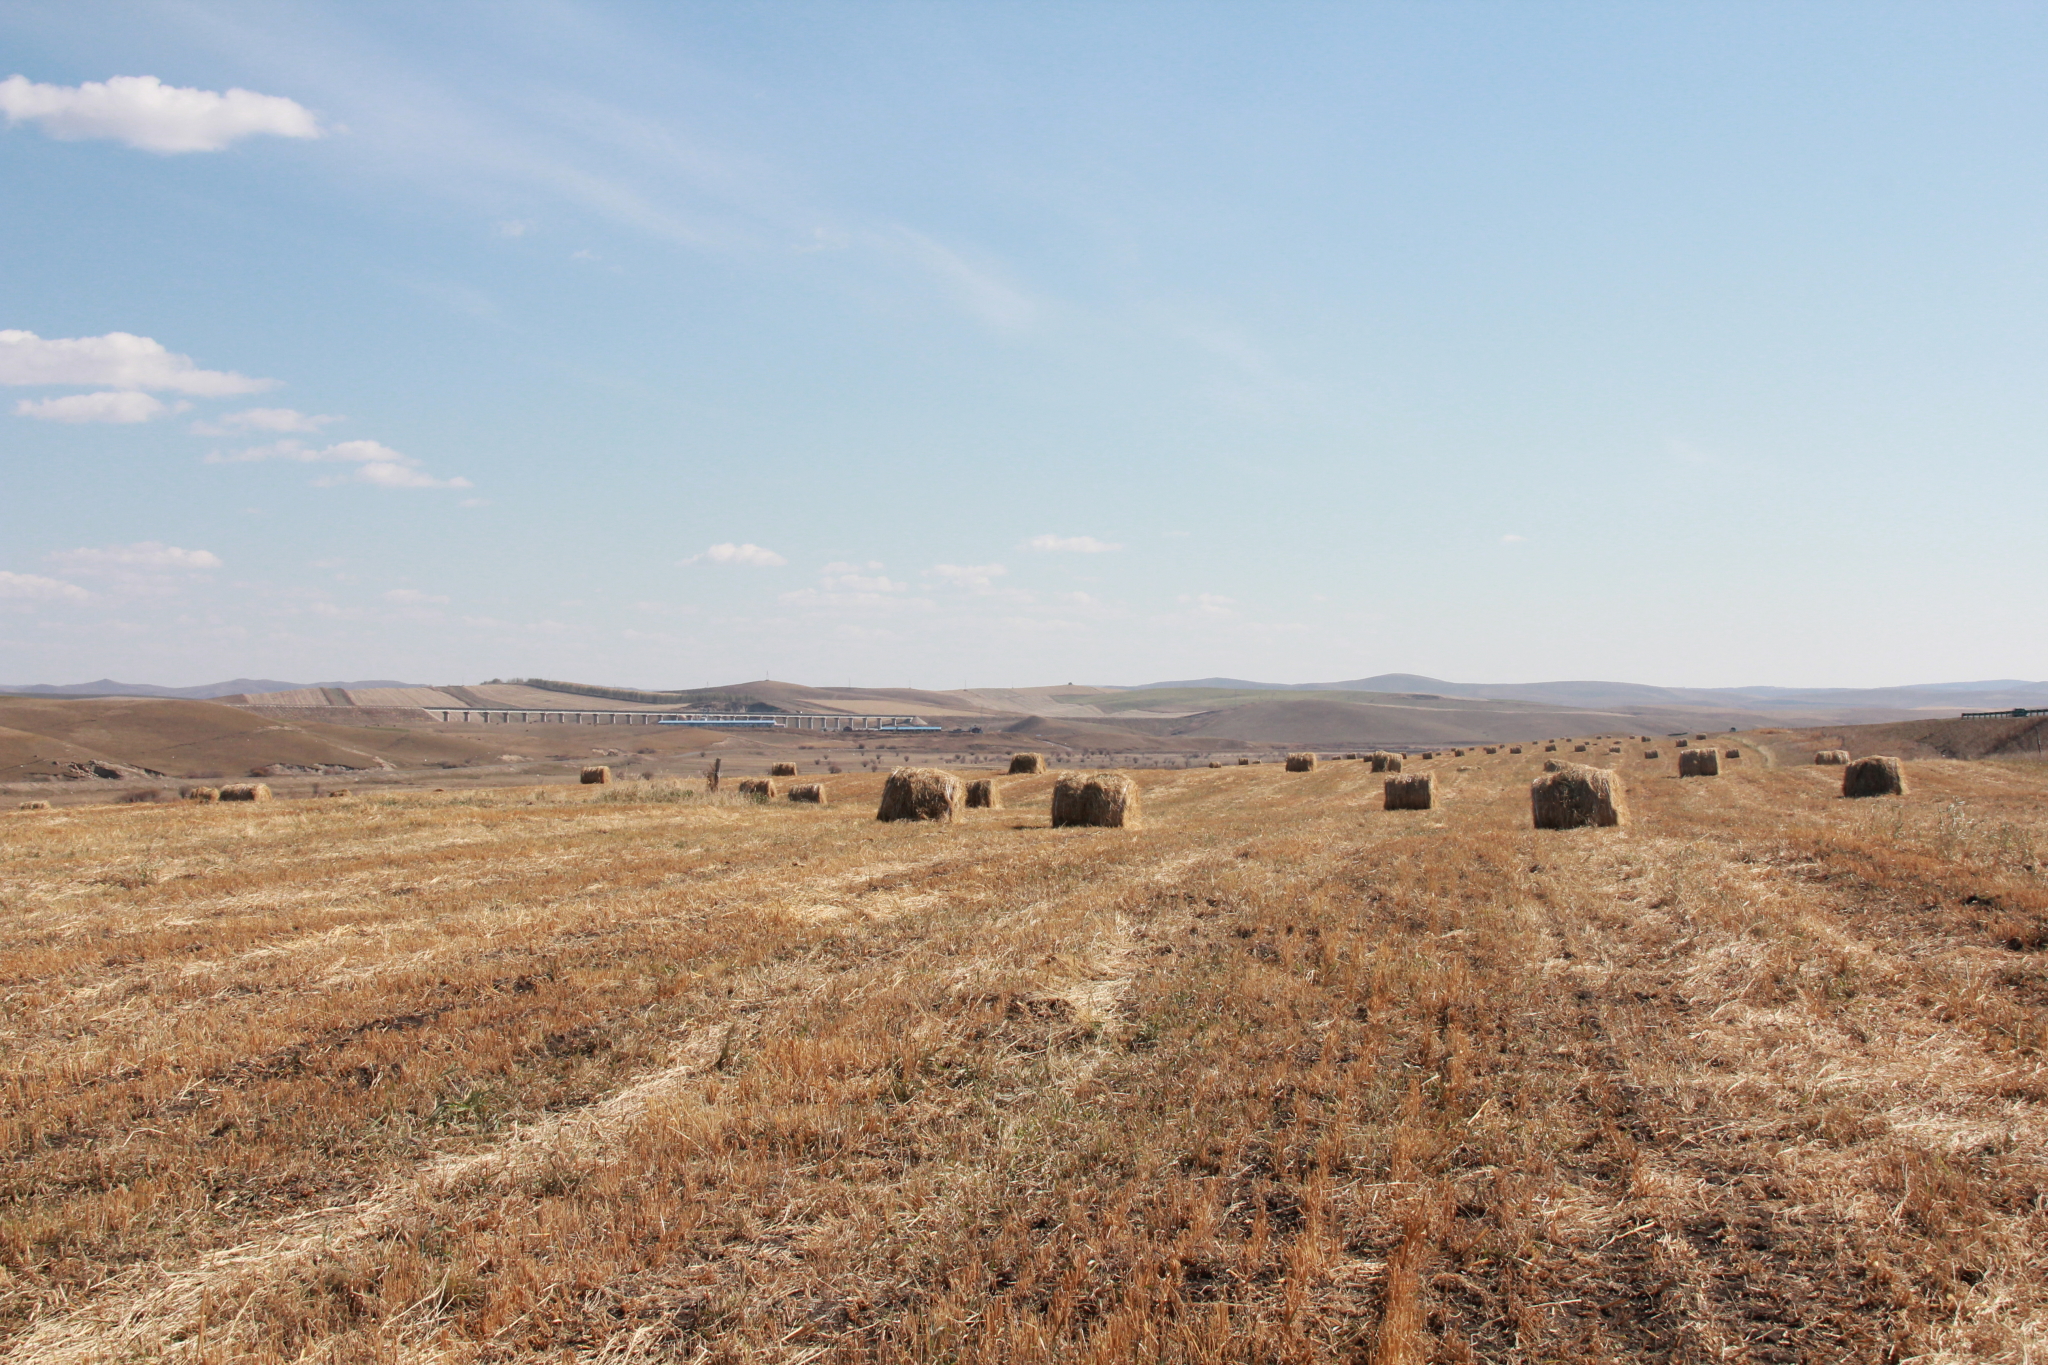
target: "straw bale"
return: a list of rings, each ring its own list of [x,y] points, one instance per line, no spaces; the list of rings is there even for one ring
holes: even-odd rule
[[[1643,756],[1645,760],[1654,760],[1661,757],[1661,751],[1653,748],[1644,751]]]
[[[1738,748],[1729,748],[1724,751],[1724,757],[1729,760],[1739,760],[1742,756],[1742,751]]]
[[[1052,795],[1051,824],[1055,827],[1080,826],[1122,828],[1136,828],[1140,823],[1139,791],[1131,778],[1118,774],[1102,773],[1094,774],[1066,773],[1059,776]]]
[[[794,777],[798,775],[797,765],[793,763],[779,762],[771,765],[769,771],[769,777]]]
[[[183,790],[184,797],[189,800],[201,802],[217,802],[222,798],[219,789],[211,786],[191,786]]]
[[[1719,774],[1719,755],[1712,749],[1689,749],[1679,753],[1679,777],[1712,776]]]
[[[351,790],[346,788],[336,788],[328,790],[325,794],[329,798],[350,798],[352,794]]]
[[[1224,766],[1220,761],[1210,760],[1207,766],[1211,768],[1220,768]]]
[[[1434,787],[1434,775],[1426,772],[1388,777],[1384,785],[1384,810],[1428,810],[1433,807]]]
[[[949,772],[931,768],[899,767],[893,771],[885,783],[876,817],[879,821],[953,821],[963,802],[963,787],[959,779]],[[1036,759],[1037,755],[1018,755]]]
[[[787,799],[792,802],[823,805],[829,803],[824,785],[814,783],[791,785],[787,793]]]
[[[764,800],[773,798],[776,794],[775,784],[771,778],[761,778],[757,779],[743,779],[738,783],[737,790],[741,796]]]
[[[1523,753],[1523,746],[1517,745],[1510,747],[1508,752],[1512,755],[1519,755]]]
[[[613,781],[613,774],[609,765],[596,765],[583,768],[580,775],[580,783],[587,785],[599,785],[608,784]]]
[[[1287,755],[1284,769],[1288,772],[1307,772],[1314,771],[1317,765],[1317,756],[1313,753],[1294,753]]]
[[[1890,756],[1869,756],[1849,762],[1844,769],[1842,795],[1853,798],[1906,794],[1906,787],[1900,759]]]
[[[1237,760],[1238,766],[1251,766],[1251,760],[1247,757],[1241,757]]]
[[[1016,753],[1011,758],[1008,770],[1010,775],[1043,773],[1047,768],[1043,754],[1037,753]]]
[[[1371,771],[1378,773],[1399,773],[1403,771],[1404,761],[1402,755],[1390,753],[1384,753],[1375,756]]]
[[[273,799],[273,793],[267,785],[260,783],[229,784],[220,789],[219,797],[220,801],[268,801]]]
[[[1580,764],[1564,764],[1558,771],[1536,778],[1531,785],[1532,816],[1535,829],[1568,829],[1589,826],[1609,827],[1628,823],[1625,791],[1617,773]]]
[[[1675,747],[1683,749],[1689,747],[1689,741],[1684,738],[1678,738],[1675,742]]]
[[[1485,747],[1483,752],[1488,755],[1495,755],[1499,752],[1497,747]]]
[[[1544,761],[1543,771],[1547,773],[1553,773],[1561,770],[1566,764],[1554,759],[1550,759]]]
[[[1582,743],[1575,745],[1574,751],[1583,753],[1588,751],[1588,745]]]
[[[18,809],[25,811],[51,810],[51,803],[46,800],[30,800],[19,803]]]
[[[1554,743],[1549,743],[1544,746],[1544,752],[1557,752],[1557,745]]]
[[[1462,749],[1454,749],[1452,753],[1454,757],[1462,757],[1466,756],[1466,750]]]
[[[966,787],[966,803],[967,808],[1002,809],[1000,792],[991,779],[980,779],[969,782]]]
[[[1814,757],[1814,764],[1824,766],[1834,766],[1845,765],[1850,762],[1849,751],[1840,749],[1817,751]]]

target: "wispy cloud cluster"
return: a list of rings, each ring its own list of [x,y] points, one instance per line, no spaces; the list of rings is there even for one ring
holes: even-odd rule
[[[305,463],[339,463],[353,465],[351,472],[323,477],[315,481],[322,487],[354,482],[395,489],[472,488],[468,478],[438,478],[427,473],[416,459],[373,440],[345,441],[317,449],[297,440],[288,438],[266,445],[250,447],[234,452],[213,451],[205,458],[208,463],[222,464],[282,460]]]
[[[321,137],[323,130],[315,114],[292,99],[234,88],[221,92],[165,85],[155,76],[115,76],[105,81],[66,86],[37,83],[17,74],[0,82],[0,110],[10,125],[31,121],[50,137],[61,140],[112,139],[138,149],[164,154],[217,151],[249,136],[268,135],[305,139]]]
[[[15,386],[87,386],[126,390],[162,390],[207,397],[254,393],[276,387],[279,381],[199,368],[190,357],[172,352],[151,338],[118,331],[95,337],[46,339],[26,330],[0,330],[0,384]]]
[[[14,408],[15,414],[39,420],[76,424],[94,423],[123,424],[143,423],[167,413],[188,410],[191,405],[183,400],[172,406],[151,395],[137,391],[102,391],[90,393],[67,395],[38,400],[19,399]]]
[[[40,575],[0,571],[0,599],[38,601],[83,600],[91,596],[85,589],[74,584]]]
[[[190,550],[154,541],[146,541],[118,546],[81,548],[53,553],[49,559],[70,572],[203,571],[221,568],[223,564],[218,556],[207,550]]]
[[[681,562],[686,565],[702,562],[725,565],[760,567],[780,567],[789,563],[785,557],[767,548],[751,543],[733,543],[727,542],[711,546],[703,552]]]
[[[1029,538],[1023,547],[1044,552],[1103,553],[1121,550],[1125,547],[1121,543],[1106,542],[1091,536],[1062,536],[1054,534],[1043,534]]]
[[[253,432],[286,433],[316,433],[324,426],[343,419],[332,415],[310,415],[287,408],[256,408],[223,415],[209,421],[194,423],[191,429],[195,435],[222,436]]]
[[[993,580],[1006,574],[1008,569],[1002,564],[963,566],[947,564],[936,564],[926,571],[929,575],[957,588],[973,590],[990,590],[994,585]]]

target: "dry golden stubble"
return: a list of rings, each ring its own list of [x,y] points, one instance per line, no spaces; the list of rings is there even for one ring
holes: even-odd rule
[[[1823,774],[1751,770],[1711,784],[1647,783],[1631,830],[1595,837],[1529,833],[1519,777],[1482,760],[1437,828],[1357,818],[1376,786],[1339,769],[1300,794],[1273,768],[1148,777],[1149,829],[1071,839],[1006,824],[878,825],[862,817],[881,779],[848,790],[849,808],[415,801],[337,811],[155,809],[81,815],[0,852],[0,897],[33,904],[0,931],[0,967],[21,1001],[117,980],[123,1000],[8,1011],[15,1057],[69,1059],[24,1082],[68,1106],[16,1139],[7,1258],[21,1358],[103,1358],[110,1346],[189,1359],[562,1352],[886,1359],[1329,1359],[1403,1346],[1446,1357],[1666,1359],[1685,1351],[2018,1356],[2044,1278],[2023,1190],[2041,1174],[2038,1130],[2013,1121],[2027,1089],[2030,951],[2005,947],[2040,895],[2040,776],[2000,766],[1928,764],[1903,802],[1841,803]],[[335,894],[305,895],[307,857]]]

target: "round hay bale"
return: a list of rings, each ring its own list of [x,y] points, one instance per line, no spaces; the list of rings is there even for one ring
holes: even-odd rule
[[[876,817],[880,821],[920,821],[949,822],[955,819],[964,799],[962,784],[952,773],[932,768],[900,767],[892,771],[884,786]],[[1037,759],[1038,755],[1019,755],[1016,757]]]
[[[220,788],[219,801],[268,801],[273,799],[273,794],[267,784],[258,783],[231,784]]]
[[[1388,777],[1384,785],[1384,810],[1428,810],[1433,807],[1434,774],[1426,772]]]
[[[1317,765],[1317,756],[1313,753],[1290,753],[1285,760],[1285,772],[1313,772]]]
[[[1002,809],[1000,793],[991,779],[980,779],[969,782],[966,787],[966,807],[973,809]]]
[[[1210,768],[1221,768],[1224,766],[1220,761],[1210,760],[1207,766]]]
[[[1719,774],[1719,756],[1713,749],[1689,749],[1679,752],[1679,765],[1678,772],[1680,777],[1714,776]]]
[[[792,802],[823,805],[828,803],[825,789],[820,783],[795,784],[787,791],[787,799]]]
[[[744,779],[739,782],[736,789],[740,796],[765,801],[773,798],[776,793],[775,784],[771,778],[760,778],[756,779]]]
[[[1119,774],[1100,774],[1065,773],[1060,775],[1052,793],[1051,824],[1055,827],[1090,827],[1135,828],[1141,823],[1138,788],[1130,778]]]
[[[46,800],[30,800],[19,803],[18,809],[24,811],[51,810],[51,803]]]
[[[1625,790],[1615,772],[1578,764],[1563,764],[1557,771],[1537,778],[1531,784],[1532,818],[1535,829],[1561,829],[1620,826],[1628,821]]]
[[[193,801],[209,803],[218,802],[221,798],[221,794],[218,788],[200,785],[187,787],[181,792],[185,799]]]
[[[1840,749],[1817,751],[1814,757],[1814,764],[1822,766],[1836,766],[1845,765],[1850,762],[1849,751]]]
[[[1008,770],[1010,775],[1043,773],[1046,769],[1044,755],[1037,753],[1015,753],[1011,758]]]
[[[793,763],[780,762],[772,764],[769,770],[769,777],[794,777],[798,775],[797,765]]]
[[[1896,756],[1869,756],[1845,764],[1842,791],[1843,797],[1856,798],[1905,794],[1906,790],[1901,762]]]
[[[583,768],[580,774],[580,782],[585,785],[600,785],[612,783],[613,778],[612,769],[606,765],[596,765]]]

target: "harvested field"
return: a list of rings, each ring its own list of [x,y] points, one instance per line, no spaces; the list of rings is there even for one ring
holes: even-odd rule
[[[2048,1318],[2048,772],[2024,762],[1915,761],[1907,797],[1845,801],[1834,770],[1746,763],[1713,782],[1633,778],[1625,829],[1530,831],[1527,760],[1502,755],[1436,774],[1437,809],[1390,817],[1367,765],[1145,772],[1143,830],[1047,828],[1051,776],[1012,778],[1003,809],[944,823],[874,821],[882,774],[829,777],[830,805],[763,804],[667,783],[0,813],[0,1024],[8,1065],[0,1330],[12,1360],[786,1361],[791,1362],[2038,1359]]]

